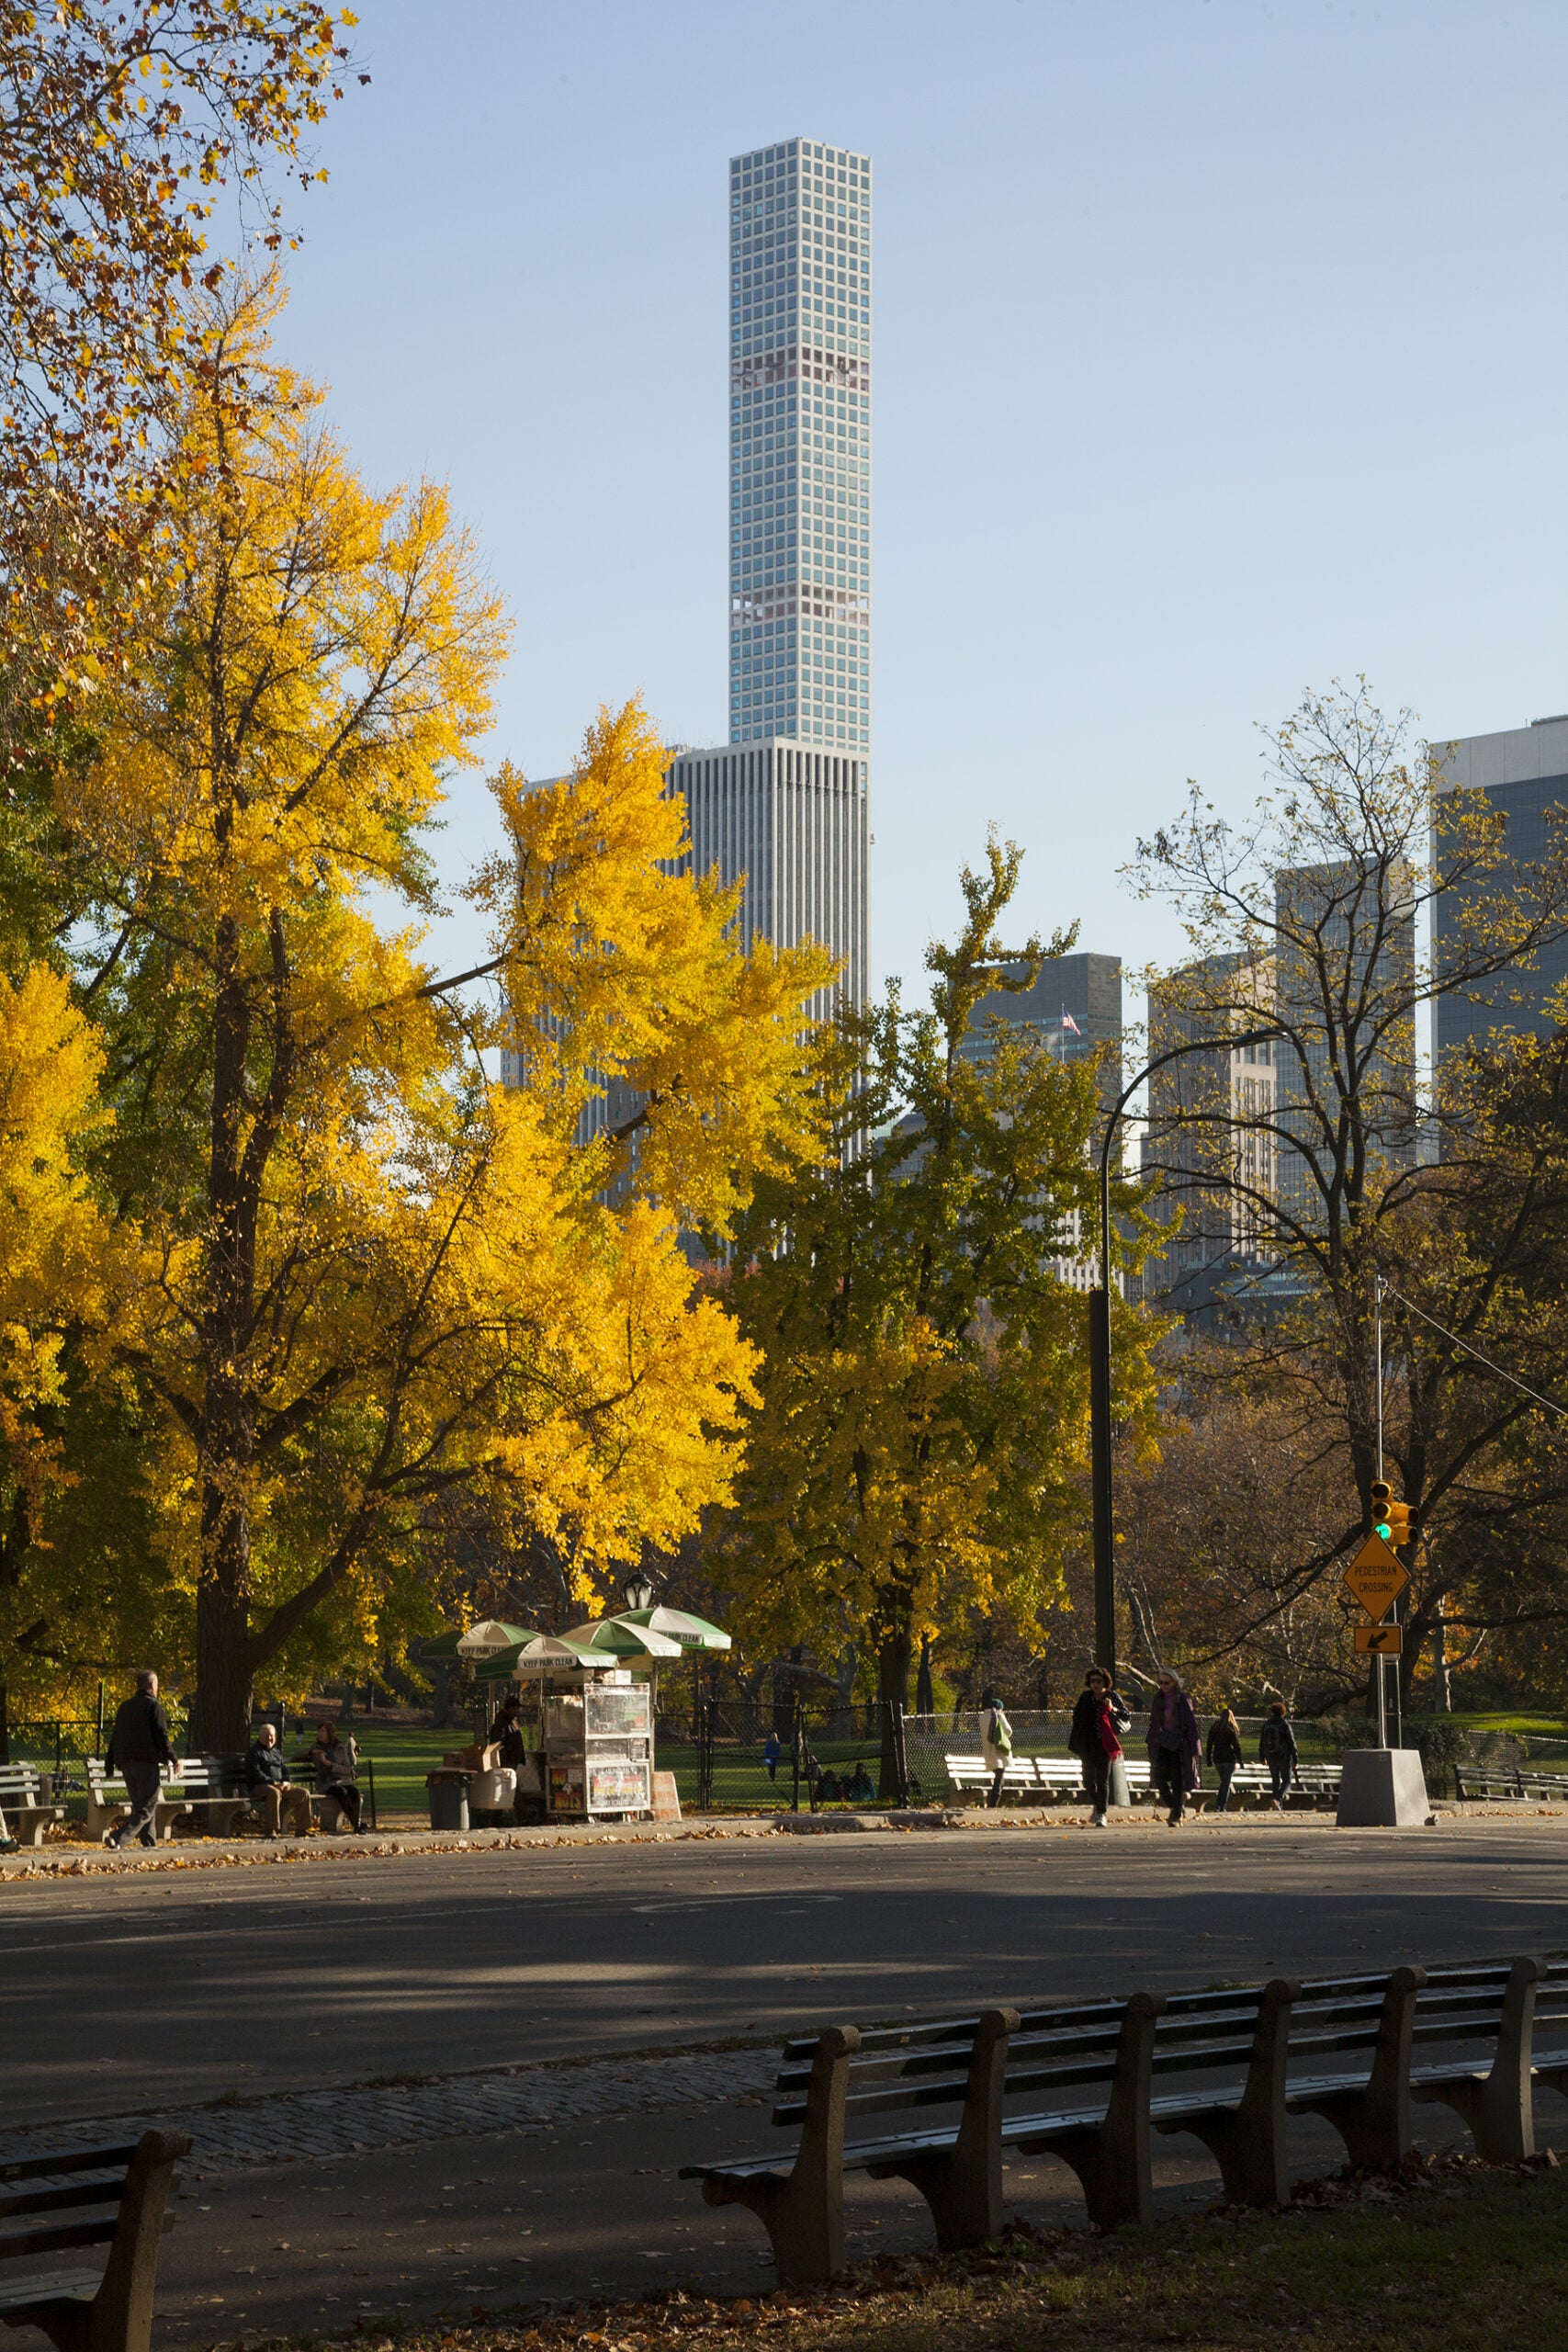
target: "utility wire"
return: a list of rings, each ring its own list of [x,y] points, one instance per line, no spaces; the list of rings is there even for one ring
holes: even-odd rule
[[[1397,1299],[1411,1312],[1487,1368],[1543,1408],[1568,1419],[1568,1407],[1541,1396],[1416,1306],[1384,1280],[1382,1287],[1386,1295]]]

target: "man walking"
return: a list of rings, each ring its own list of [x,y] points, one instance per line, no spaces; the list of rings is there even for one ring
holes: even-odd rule
[[[263,1724],[245,1758],[244,1775],[254,1807],[262,1817],[267,1838],[277,1838],[286,1810],[292,1826],[290,1834],[305,1836],[310,1826],[310,1792],[288,1780],[287,1763],[278,1747],[276,1727],[268,1721]]]
[[[142,1847],[155,1847],[156,1809],[164,1766],[173,1766],[176,1761],[164,1711],[158,1697],[158,1677],[152,1670],[138,1671],[136,1694],[123,1702],[118,1711],[106,1753],[106,1771],[123,1776],[130,1804],[130,1818],[106,1835],[105,1843],[120,1849],[134,1836]]]

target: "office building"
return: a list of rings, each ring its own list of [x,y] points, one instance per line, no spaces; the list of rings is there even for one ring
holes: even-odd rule
[[[827,1018],[839,993],[855,1004],[864,1001],[869,988],[867,762],[862,758],[776,740],[678,752],[667,775],[685,797],[691,840],[689,863],[698,873],[716,870],[727,884],[745,876],[739,937],[748,954],[760,937],[786,947],[810,936],[825,944],[843,966],[836,989],[823,991],[810,1005],[813,1018]]]
[[[1482,790],[1505,819],[1503,845],[1507,864],[1437,896],[1434,911],[1435,960],[1440,976],[1446,959],[1464,952],[1461,944],[1467,911],[1480,896],[1493,897],[1508,888],[1509,871],[1538,865],[1558,853],[1553,810],[1568,811],[1568,714],[1532,721],[1528,727],[1435,744],[1441,764],[1434,826],[1441,855],[1444,793]],[[1568,937],[1542,946],[1530,960],[1472,990],[1438,996],[1435,1005],[1435,1047],[1438,1056],[1484,1038],[1495,1029],[1542,1035],[1553,1025],[1546,1010],[1551,998],[1568,978]]]
[[[1120,957],[1080,952],[1043,963],[1030,989],[996,989],[980,1000],[972,1013],[963,1049],[969,1058],[984,1054],[988,1026],[997,1021],[1026,1028],[1064,1064],[1082,1059],[1106,1046],[1111,1049],[1100,1068],[1098,1091],[1108,1112],[1120,1092],[1122,1022],[1122,963]],[[1080,1213],[1075,1208],[1062,1217],[1057,1234],[1063,1253],[1053,1262],[1057,1278],[1071,1287],[1087,1290],[1094,1284],[1099,1250],[1091,1240],[1086,1251]],[[1017,962],[998,967],[1011,979],[1022,978],[1026,967]]]
[[[1120,957],[1078,952],[1043,964],[1031,989],[997,990],[979,1000],[971,1019],[965,1051],[979,1051],[987,1023],[995,1019],[1027,1027],[1064,1062],[1079,1059],[1107,1046],[1112,1050],[1101,1069],[1100,1092],[1111,1103],[1120,1091],[1122,1023],[1122,968]],[[1011,979],[1021,978],[1024,967],[1017,963],[999,967]]]
[[[1170,1246],[1146,1260],[1141,1283],[1143,1296],[1190,1317],[1203,1318],[1217,1303],[1254,1285],[1273,1260],[1269,1246],[1277,1175],[1278,1066],[1272,1040],[1188,1052],[1151,1074],[1142,1150],[1143,1172],[1159,1187],[1155,1214],[1166,1219],[1176,1207],[1182,1215]],[[1153,986],[1149,997],[1149,1054],[1152,1060],[1176,1046],[1267,1024],[1272,1002],[1272,967],[1228,956],[1203,960]]]

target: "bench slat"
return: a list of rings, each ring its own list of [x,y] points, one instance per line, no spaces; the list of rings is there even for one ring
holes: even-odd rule
[[[72,2222],[0,2225],[0,2260],[15,2259],[36,2254],[45,2254],[113,2240],[118,2223],[118,2199],[114,2210],[94,2218]]]
[[[95,2299],[103,2274],[95,2270],[76,2269],[45,2274],[19,2281],[0,2285],[0,2312],[21,2312],[36,2309],[49,2303],[68,2301],[89,2303]]]
[[[127,2166],[137,2152],[137,2142],[93,2144],[52,2149],[41,2153],[0,2162],[0,2183]]]

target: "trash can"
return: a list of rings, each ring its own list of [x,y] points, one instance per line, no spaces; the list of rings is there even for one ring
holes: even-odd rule
[[[430,1825],[433,1830],[466,1831],[469,1828],[468,1792],[469,1774],[465,1771],[444,1769],[427,1774],[426,1781],[429,1797]]]
[[[1111,1807],[1124,1807],[1131,1805],[1132,1798],[1124,1761],[1121,1758],[1113,1758],[1110,1766],[1108,1797]]]

